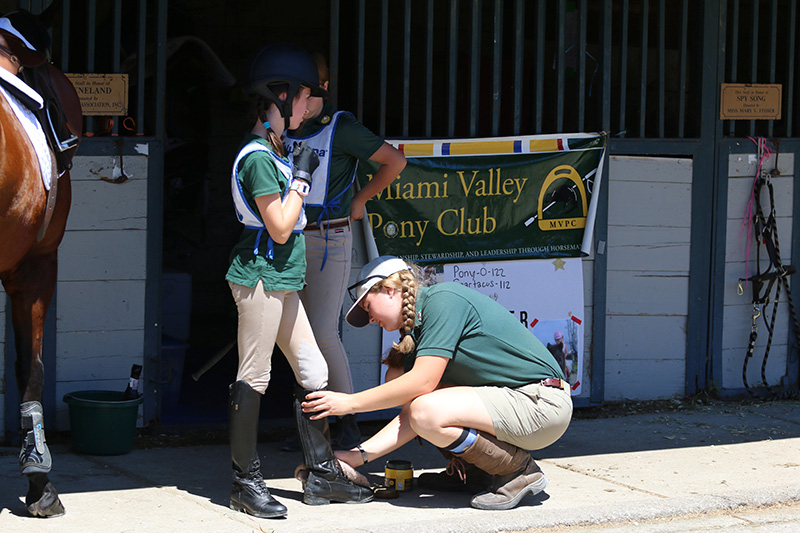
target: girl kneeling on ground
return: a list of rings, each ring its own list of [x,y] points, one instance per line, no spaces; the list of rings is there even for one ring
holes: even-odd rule
[[[383,456],[419,436],[441,449],[444,455],[452,458],[450,472],[458,471],[487,490],[472,497],[471,506],[481,509],[511,509],[527,494],[535,494],[547,487],[547,480],[527,450],[537,450],[552,444],[565,433],[571,418],[572,404],[568,383],[561,379],[563,373],[544,345],[500,304],[476,291],[451,281],[423,288],[419,269],[396,257],[382,256],[368,263],[361,271],[359,282],[352,286],[354,303],[346,315],[347,322],[357,328],[374,322],[387,331],[401,331],[401,340],[387,356],[387,383],[352,395],[321,390],[307,394],[301,408],[313,419],[403,406],[400,413],[374,436],[353,450],[336,452],[337,456],[354,467]],[[447,485],[445,474],[420,476],[420,485]]]

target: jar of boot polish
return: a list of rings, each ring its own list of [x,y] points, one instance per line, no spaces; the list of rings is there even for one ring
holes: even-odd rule
[[[385,486],[388,488],[393,488],[399,492],[408,491],[413,488],[413,466],[410,461],[402,460],[388,460],[385,465]]]

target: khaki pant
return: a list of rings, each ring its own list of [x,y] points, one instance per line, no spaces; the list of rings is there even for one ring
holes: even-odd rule
[[[307,285],[299,293],[319,347],[327,362],[329,374],[329,390],[352,394],[354,390],[348,357],[341,340],[339,331],[344,298],[349,282],[352,252],[352,231],[350,226],[327,230],[327,242],[324,228],[304,231],[307,263],[306,280]]]
[[[238,311],[238,342],[239,364],[236,379],[245,381],[261,395],[266,391],[271,377],[271,357],[276,344],[285,355],[293,371],[295,380],[306,390],[318,390],[328,387],[328,372],[326,362],[316,343],[313,333],[297,291],[264,291],[260,280],[255,289],[235,284],[229,283]]]
[[[500,387],[476,387],[479,396],[489,412],[498,439],[515,445],[526,450],[538,450],[550,445],[563,435],[570,422],[573,408],[570,393],[567,387],[560,389],[537,384],[531,384],[515,389]]]

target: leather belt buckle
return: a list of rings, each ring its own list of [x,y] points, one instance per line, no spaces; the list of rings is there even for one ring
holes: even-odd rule
[[[305,230],[319,230],[317,229],[327,230],[336,229],[346,227],[350,225],[350,221],[348,217],[347,219],[332,221],[324,221],[320,224],[314,223],[306,225]]]
[[[548,378],[541,381],[540,380],[540,384],[544,386],[556,388],[563,389],[563,380],[556,378]]]

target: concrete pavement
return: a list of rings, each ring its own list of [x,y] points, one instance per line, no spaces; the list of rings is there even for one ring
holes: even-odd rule
[[[279,452],[280,441],[259,444],[265,478],[272,493],[289,508],[288,518],[276,520],[257,519],[229,510],[230,462],[227,445],[214,445],[135,450],[122,456],[93,456],[73,453],[66,444],[53,446],[54,466],[51,476],[67,511],[64,517],[44,520],[28,517],[23,501],[28,481],[18,473],[16,448],[0,447],[0,529],[3,533],[30,532],[87,533],[139,531],[206,532],[433,532],[538,531],[542,529],[626,531],[633,527],[647,531],[709,531],[724,527],[738,527],[737,531],[756,521],[736,518],[750,512],[764,520],[778,512],[788,524],[758,531],[800,531],[800,401],[781,401],[746,405],[728,403],[620,417],[574,420],[565,436],[553,446],[533,453],[550,482],[548,488],[536,497],[527,496],[518,508],[508,511],[481,511],[470,508],[468,494],[430,493],[417,488],[392,500],[378,500],[361,505],[304,506],[299,482],[293,478],[293,470],[301,461],[301,453]],[[416,476],[425,471],[441,469],[445,463],[434,447],[413,442],[384,458],[359,469],[375,483],[382,482],[384,460],[394,458],[413,460]]]

